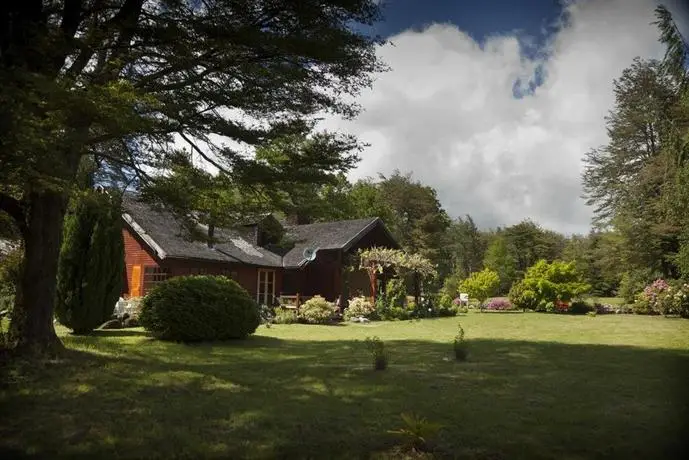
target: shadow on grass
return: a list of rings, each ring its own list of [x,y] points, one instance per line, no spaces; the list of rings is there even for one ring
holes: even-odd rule
[[[441,458],[682,458],[688,417],[686,377],[689,371],[687,352],[624,347],[499,340],[470,340],[468,362],[453,361],[451,344],[410,340],[388,341],[390,366],[387,371],[374,372],[362,341],[298,341],[256,336],[246,341],[185,345],[148,341],[122,342],[109,339],[93,340],[93,351],[72,351],[67,361],[37,371],[27,368],[15,371],[23,377],[6,387],[0,398],[4,422],[0,426],[0,448],[50,457],[137,458],[223,457],[242,458],[368,458],[372,453],[389,449],[397,442],[387,431],[401,426],[400,413],[412,411],[444,426],[436,442],[436,455]]]
[[[94,330],[90,335],[97,337],[146,337],[150,335],[142,329],[127,328],[125,329],[120,329]]]

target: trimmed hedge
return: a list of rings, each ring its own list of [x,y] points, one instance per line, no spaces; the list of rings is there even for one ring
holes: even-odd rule
[[[234,281],[222,276],[184,276],[172,278],[161,283],[143,299],[139,319],[141,325],[159,339],[187,342],[213,340],[242,339],[256,331],[260,321],[258,305],[242,287]]]

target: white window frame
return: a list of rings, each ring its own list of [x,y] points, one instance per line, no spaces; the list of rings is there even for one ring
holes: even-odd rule
[[[257,269],[257,285],[256,300],[259,305],[263,304],[267,305],[275,298],[275,291],[276,271],[271,269]],[[271,291],[267,291],[266,287],[268,283],[269,277],[271,281]],[[263,276],[263,284],[262,281],[262,274]]]

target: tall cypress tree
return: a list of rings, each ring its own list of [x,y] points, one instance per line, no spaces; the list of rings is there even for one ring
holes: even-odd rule
[[[66,221],[65,230],[59,261],[56,306],[56,316],[61,323],[73,330],[74,334],[86,334],[110,318],[121,290],[124,260],[119,201],[105,194],[86,192],[74,200],[71,213]]]

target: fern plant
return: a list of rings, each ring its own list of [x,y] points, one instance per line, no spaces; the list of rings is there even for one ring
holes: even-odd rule
[[[464,331],[460,323],[458,323],[458,332],[454,339],[454,351],[456,360],[461,361],[466,360],[468,353],[467,349],[467,345],[464,337],[465,335]]]
[[[383,370],[387,368],[388,360],[388,354],[383,341],[376,336],[366,338],[366,345],[370,353],[373,360],[373,366],[375,370]]]
[[[438,433],[442,427],[440,424],[428,421],[425,417],[421,417],[411,413],[402,413],[401,416],[405,426],[395,430],[389,430],[388,433],[397,435],[401,437],[403,441],[403,446],[407,449],[418,451],[424,451],[428,449],[429,443]]]

